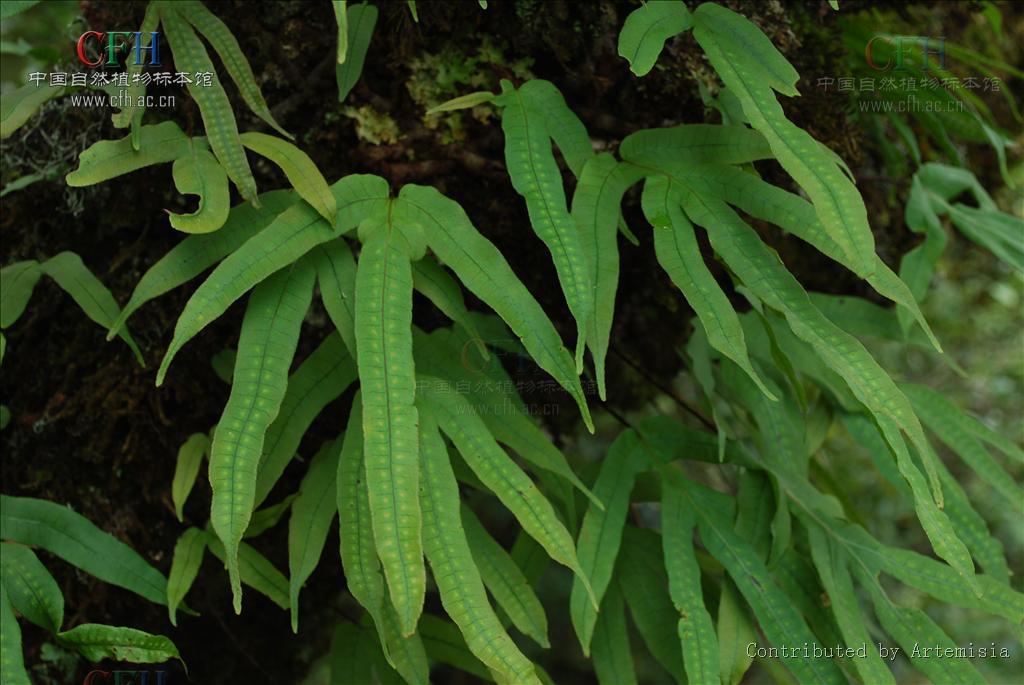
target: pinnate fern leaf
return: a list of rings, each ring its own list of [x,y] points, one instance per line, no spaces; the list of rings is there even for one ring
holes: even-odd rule
[[[247,148],[267,158],[280,167],[300,197],[310,204],[328,223],[334,225],[338,205],[325,179],[308,155],[291,143],[267,134],[249,132],[240,135],[241,143]]]
[[[398,199],[405,204],[411,218],[423,227],[429,246],[440,260],[453,270],[463,284],[497,313],[520,339],[526,349],[539,366],[549,373],[575,400],[589,429],[593,431],[593,424],[572,357],[562,344],[553,325],[493,244],[478,232],[460,206],[431,187],[405,185]]]
[[[696,514],[678,491],[667,484],[662,487],[662,541],[670,594],[672,601],[680,615],[677,631],[682,647],[685,668],[688,682],[699,683],[715,683],[719,677],[719,645],[711,617],[704,603],[701,582],[701,574],[693,544],[693,533],[696,523]]]
[[[355,339],[355,293],[356,263],[350,247],[344,238],[338,238],[316,248],[314,255],[317,271],[317,281],[321,298],[328,315],[344,342],[353,360],[357,358],[357,351]]]
[[[288,379],[288,386],[277,417],[267,430],[257,476],[255,500],[257,507],[265,500],[295,454],[304,435],[315,419],[327,405],[341,395],[356,380],[356,367],[337,334],[332,334],[319,345]]]
[[[199,195],[199,207],[195,212],[188,214],[170,213],[170,223],[176,229],[186,233],[208,233],[220,229],[227,219],[230,208],[230,197],[227,178],[223,169],[212,154],[207,149],[194,147],[189,154],[176,159],[172,168],[173,178],[178,191],[184,194]]]
[[[365,2],[347,7],[346,14],[346,22],[347,46],[345,58],[339,61],[336,67],[336,79],[338,87],[338,101],[343,102],[356,84],[361,74],[378,15],[378,10],[375,6]],[[341,42],[339,37],[339,47]]]
[[[521,524],[524,530],[545,548],[551,558],[569,568],[583,583],[590,601],[597,604],[588,578],[580,563],[570,534],[558,519],[551,504],[540,492],[530,479],[500,447],[466,398],[456,393],[443,392],[444,384],[438,379],[420,375],[418,389],[420,400],[428,406],[441,428],[482,483],[495,494]]]
[[[5,587],[0,583],[0,677],[6,685],[31,685],[24,663],[22,651],[22,638],[21,631]]]
[[[590,583],[599,605],[611,580],[628,511],[631,493],[636,475],[646,466],[645,456],[639,447],[639,439],[634,431],[625,431],[613,442],[606,455],[593,488],[594,495],[604,504],[603,509],[591,504],[584,517],[577,544],[577,551],[581,566]],[[575,578],[570,597],[570,616],[585,655],[590,655],[593,634],[598,616],[598,608],[590,600],[586,586],[579,578]]]
[[[172,484],[171,493],[176,515],[179,521],[183,521],[183,507],[192,489],[204,458],[208,454],[210,447],[210,439],[205,433],[194,433],[181,446],[178,451]]]
[[[256,185],[240,139],[236,121],[224,88],[216,79],[209,86],[191,83],[186,88],[199,107],[206,133],[214,153],[228,175],[238,188],[243,198],[258,205]],[[184,16],[194,8],[182,5],[165,3],[160,5],[161,23],[173,47],[175,63],[179,70],[194,73],[216,71],[205,48]],[[140,151],[148,148],[143,138]]]
[[[516,628],[545,648],[550,648],[547,632],[548,626],[544,608],[522,571],[511,556],[490,534],[470,508],[463,503],[461,511],[462,525],[476,566],[485,586],[499,607],[505,612]]]
[[[282,212],[262,231],[249,239],[227,257],[193,294],[176,323],[174,335],[157,374],[157,385],[161,384],[173,358],[184,344],[223,313],[229,306],[266,277],[290,265],[318,245],[326,242],[355,227],[387,198],[387,183],[375,176],[352,175],[339,181],[331,187],[339,206],[338,228],[333,228],[308,205],[297,203]]]
[[[710,344],[736,363],[754,380],[768,397],[775,398],[754,369],[748,355],[740,321],[724,293],[715,281],[704,262],[699,249],[693,227],[672,194],[672,185],[668,178],[654,176],[648,178],[645,183],[642,204],[645,215],[654,228],[655,253],[659,262],[693,308],[702,324]]]
[[[65,251],[43,262],[39,268],[73,298],[76,303],[88,317],[101,326],[107,329],[111,328],[120,314],[120,309],[111,293],[85,265],[80,256],[72,252]],[[143,364],[142,354],[132,336],[126,329],[122,329],[118,334],[129,346],[139,363]]]
[[[147,663],[161,663],[173,659],[181,659],[178,650],[170,639],[161,635],[153,635],[136,629],[98,624],[81,624],[58,635],[57,640],[62,646],[73,649],[81,654],[87,659],[94,662],[110,659],[140,664]]]
[[[257,474],[266,431],[278,414],[287,386],[288,369],[296,349],[301,323],[310,304],[315,274],[310,261],[302,261],[270,277],[253,291],[243,320],[233,383],[230,396],[214,435],[210,459],[210,480],[212,488],[211,521],[213,528],[223,544],[236,614],[241,611],[241,581],[239,573],[238,548],[254,509]]]
[[[802,616],[774,583],[763,563],[748,542],[734,532],[728,520],[721,515],[722,509],[717,494],[681,477],[673,477],[677,474],[663,469],[662,474],[671,476],[665,486],[678,488],[685,505],[695,513],[702,541],[710,553],[721,562],[754,612],[768,640],[774,645],[814,643],[815,639]],[[805,659],[790,652],[788,657],[783,655],[783,662],[800,681],[823,683],[844,683],[845,679],[835,664],[829,660],[820,658]]]
[[[248,61],[235,38],[228,27],[199,0],[187,0],[183,3],[175,2],[174,5],[183,5],[182,11],[185,19],[207,40],[217,53],[246,104],[254,114],[279,133],[289,139],[293,138],[274,119],[264,99]]]
[[[175,545],[167,585],[167,605],[169,617],[172,624],[176,626],[177,610],[194,582],[201,566],[207,545],[208,533],[198,528],[190,527],[179,537]]]
[[[358,391],[354,398],[339,456],[337,476],[337,506],[339,513],[340,554],[348,588],[353,597],[367,610],[378,630],[382,629],[385,604],[385,588],[373,535],[364,461],[361,395]],[[381,642],[387,656],[387,644],[381,631]]]
[[[586,341],[593,358],[599,395],[603,401],[606,397],[605,366],[614,311],[615,295],[618,286],[619,260],[617,233],[619,206],[625,193],[638,179],[642,172],[632,167],[620,164],[607,152],[587,160],[583,165],[572,201],[571,213],[579,231],[582,248],[588,264],[591,284],[594,290],[594,307],[588,318]]]
[[[589,313],[593,307],[593,293],[579,235],[568,210],[563,184],[553,153],[546,118],[533,101],[523,93],[529,83],[519,90],[507,86],[497,102],[503,105],[502,124],[505,136],[505,153],[506,165],[514,188],[525,199],[531,223],[535,231],[551,252],[560,284],[577,324],[576,367],[578,373],[582,368],[582,359]]]
[[[412,353],[411,323],[412,311],[412,280],[409,244],[400,227],[392,223],[390,210],[386,219],[367,227],[356,275],[356,338],[363,413],[363,448],[374,539],[403,635],[412,635],[422,609],[425,590],[425,576],[421,538],[422,524],[418,497],[420,475],[415,398],[415,374]]]
[[[423,487],[420,492],[423,514],[423,544],[446,611],[459,627],[471,651],[503,681],[513,683],[539,683],[531,663],[519,650],[503,628],[488,601],[485,588],[465,534],[460,514],[458,488],[444,443],[436,422],[427,410],[421,415],[420,442]]]
[[[327,442],[314,456],[300,486],[298,495],[292,504],[288,535],[289,579],[289,592],[293,632],[298,632],[298,598],[302,586],[315,569],[320,559],[333,519],[337,513],[336,492],[336,478],[341,442]]]
[[[64,600],[59,586],[30,548],[19,544],[1,543],[0,567],[3,573],[3,586],[12,605],[23,617],[38,626],[54,634],[59,632],[63,623],[64,613]]]
[[[68,508],[46,500],[0,495],[0,539],[11,541],[46,550],[100,580],[129,590],[156,604],[166,605],[166,578],[127,545],[97,527],[87,519]]]
[[[624,24],[618,39],[618,54],[629,62],[631,71],[637,76],[644,76],[652,69],[667,40],[688,29],[693,25],[693,17],[682,0],[650,0],[631,12]]]
[[[624,600],[617,584],[611,584],[605,594],[593,635],[593,659],[594,669],[599,685],[636,685],[637,680],[626,621]]]
[[[148,269],[138,281],[129,300],[108,334],[108,340],[113,338],[133,313],[146,303],[186,283],[230,254],[272,222],[277,216],[295,202],[295,196],[289,191],[279,190],[261,194],[261,207],[257,209],[248,203],[235,206],[230,209],[227,220],[221,228],[213,233],[196,235],[185,238]]]
[[[694,13],[694,35],[725,84],[738,98],[753,128],[764,135],[779,162],[807,192],[826,231],[835,240],[851,263],[860,265],[865,274],[873,271],[874,240],[868,224],[866,210],[859,193],[832,156],[825,152],[817,141],[786,118],[773,90],[788,96],[798,95],[795,85],[800,76],[758,28],[743,16],[714,3],[703,3]]]

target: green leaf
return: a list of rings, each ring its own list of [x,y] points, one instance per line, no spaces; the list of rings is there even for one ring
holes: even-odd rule
[[[545,434],[525,413],[512,410],[504,413],[484,412],[482,418],[496,440],[513,450],[524,460],[535,466],[558,476],[581,492],[591,503],[599,508],[603,507],[603,503],[577,477],[568,462],[565,455],[557,448]]]
[[[458,486],[451,468],[447,451],[435,420],[428,410],[421,414],[420,439],[420,452],[424,487],[420,491],[423,516],[423,544],[446,611],[459,627],[471,651],[503,680],[516,683],[539,683],[531,663],[519,650],[505,631],[488,601],[485,589],[468,543],[460,515]]]
[[[631,166],[619,164],[609,153],[603,153],[589,160],[583,165],[573,197],[571,213],[579,231],[582,248],[588,264],[591,284],[594,289],[594,309],[588,317],[586,341],[594,362],[599,395],[602,400],[606,400],[605,364],[614,312],[615,296],[618,284],[619,264],[617,233],[619,208],[624,194],[640,175]]]
[[[348,20],[347,15],[346,0],[332,0],[332,5],[334,12],[338,29],[337,38],[337,64],[340,65],[345,63],[348,47]]]
[[[820,530],[810,526],[808,530],[812,557],[825,591],[828,595],[830,605],[847,647],[856,648],[863,646],[867,649],[867,657],[851,659],[863,683],[895,684],[896,680],[881,658],[876,644],[872,639],[864,620],[845,557],[841,549],[831,543]]]
[[[176,620],[177,608],[184,599],[196,578],[201,565],[207,544],[208,534],[204,531],[194,527],[190,527],[179,537],[175,545],[167,586],[167,604],[169,616],[172,625],[177,625]]]
[[[21,631],[4,585],[0,583],[0,679],[6,685],[31,685],[23,662]]]
[[[710,344],[742,368],[770,399],[776,399],[755,370],[749,358],[741,324],[728,299],[710,273],[700,253],[693,227],[673,196],[671,183],[668,178],[653,176],[645,181],[642,203],[644,213],[654,230],[654,243],[657,259],[693,308],[705,331]]]
[[[66,175],[66,183],[72,187],[80,187],[92,185],[156,164],[170,162],[190,154],[193,146],[204,145],[204,139],[187,137],[175,121],[167,121],[159,124],[142,126],[140,130],[140,144],[138,148],[133,147],[130,135],[116,140],[104,140],[96,142],[80,154],[78,168]]]
[[[972,507],[962,489],[941,462],[937,464],[945,501],[943,512],[954,526],[957,534],[969,548],[972,554],[989,574],[1008,583],[1009,571],[1001,543],[989,533],[985,521]],[[867,416],[844,414],[840,416],[843,425],[858,444],[866,449],[880,473],[905,496],[912,497],[912,491],[896,466],[894,456],[880,430]]]
[[[830,368],[839,372],[850,389],[877,419],[888,418],[907,434],[924,459],[930,477],[935,504],[941,503],[941,493],[931,452],[921,426],[909,402],[896,386],[892,379],[871,356],[860,342],[836,326],[815,308],[797,281],[745,223],[724,203],[685,191],[682,204],[691,219],[707,228],[712,246],[744,284],[766,304],[784,315],[794,334],[811,345],[817,354]],[[905,447],[898,430],[889,439]]]
[[[374,660],[366,657],[376,649],[376,638],[364,628],[345,622],[337,624],[331,636],[331,645],[329,653],[331,674],[330,685],[361,685],[374,682],[373,672]]]
[[[323,445],[313,458],[300,486],[299,493],[292,505],[289,523],[288,540],[290,600],[293,632],[298,632],[298,597],[302,586],[315,569],[320,559],[334,517],[337,513],[336,489],[336,478],[341,443],[328,442]]]
[[[124,128],[131,127],[131,143],[134,150],[139,150],[141,146],[141,125],[143,116],[145,112],[145,106],[141,104],[145,102],[146,85],[137,79],[141,75],[144,65],[136,64],[132,59],[127,65],[127,72],[130,80],[125,99],[126,106],[111,116],[112,122],[116,128]],[[147,6],[139,31],[142,49],[150,47],[152,40],[152,35],[158,27],[160,19],[160,3],[149,2]]]
[[[405,203],[411,216],[423,226],[430,247],[438,258],[454,271],[466,288],[488,305],[503,319],[520,339],[532,358],[560,384],[576,400],[588,428],[593,431],[593,424],[572,357],[562,344],[554,327],[530,293],[516,276],[496,247],[476,230],[460,206],[431,187],[407,185],[402,188],[399,201]]]
[[[935,654],[923,656],[928,653],[916,648],[924,646],[955,650],[957,646],[931,618],[921,610],[897,605],[891,601],[866,572],[857,568],[861,585],[869,590],[878,619],[885,631],[891,635],[902,648],[916,668],[933,682],[977,685],[985,682],[968,659],[962,658],[935,658]]]
[[[0,19],[6,20],[23,12],[38,4],[40,0],[7,0],[0,11]]]
[[[563,184],[553,153],[543,114],[518,90],[506,90],[500,102],[505,105],[502,116],[502,125],[505,136],[505,156],[507,169],[514,188],[525,199],[532,227],[551,252],[559,281],[577,325],[576,368],[577,374],[582,368],[582,354],[589,312],[593,309],[593,292],[580,238],[567,208]]]
[[[35,286],[43,272],[37,260],[28,260],[15,263],[0,269],[0,328],[6,328],[14,324],[24,311],[31,296]]]
[[[851,263],[860,265],[865,273],[871,273],[874,259],[874,241],[863,200],[853,184],[819,142],[787,119],[772,90],[791,96],[799,94],[795,87],[799,75],[759,29],[743,16],[714,3],[703,3],[694,14],[694,35],[725,84],[738,98],[753,128],[764,135],[783,168],[806,190],[827,233],[834,239]]]
[[[215,432],[211,452],[209,470],[212,491],[211,522],[224,547],[236,614],[241,611],[241,584],[238,565],[238,546],[249,523],[255,503],[256,479],[266,431],[278,414],[286,390],[288,369],[296,349],[301,325],[312,298],[314,273],[311,262],[301,261],[269,278],[254,289],[243,320],[231,393]]]
[[[309,156],[293,144],[270,135],[253,132],[241,134],[240,139],[243,145],[273,162],[280,167],[298,194],[332,225],[335,223],[337,204],[329,186],[319,170]]]
[[[678,614],[673,608],[667,585],[664,560],[662,556],[658,536],[652,531],[627,525],[623,536],[622,553],[619,557],[616,570],[619,588],[630,611],[633,621],[652,655],[676,683],[686,683],[679,640],[677,634]],[[669,682],[666,678],[660,677],[659,682]]]
[[[388,662],[409,685],[429,685],[429,666],[422,641],[417,632],[404,637],[401,632],[396,612],[389,603],[384,609],[382,617],[383,621],[378,630],[386,649],[385,657]],[[387,680],[385,674],[378,668],[378,675],[386,682],[399,682],[395,679]]]
[[[254,511],[249,524],[245,531],[244,538],[252,538],[257,537],[268,530],[275,527],[280,521],[283,516],[290,508],[292,503],[297,495],[297,493],[293,493],[275,504]]]
[[[12,91],[4,93],[0,100],[0,139],[6,139],[31,118],[47,101],[60,96],[66,92],[66,88],[50,86],[46,81],[37,83],[29,83]],[[5,12],[8,3],[4,5]]]
[[[336,67],[336,79],[338,87],[338,101],[343,102],[356,84],[361,74],[378,14],[377,8],[369,3],[361,3],[347,8],[347,53],[343,63],[339,63]]]
[[[173,227],[186,233],[207,233],[215,231],[223,226],[227,219],[230,207],[230,197],[227,176],[215,157],[204,148],[200,149],[193,148],[189,154],[175,159],[172,170],[175,186],[181,194],[194,194],[199,196],[199,207],[195,212],[188,214],[170,213],[169,221]]]
[[[108,334],[107,339],[112,339],[131,315],[147,302],[180,286],[192,279],[243,245],[247,240],[267,227],[277,216],[296,201],[292,191],[278,190],[260,194],[261,205],[258,209],[247,203],[232,207],[226,221],[220,229],[212,233],[190,236],[180,242],[147,270],[138,281],[128,302]]]
[[[641,451],[636,433],[630,430],[621,433],[609,448],[593,487],[593,493],[604,505],[602,509],[591,503],[585,515],[577,543],[577,552],[583,572],[590,583],[596,604],[589,598],[590,589],[578,578],[574,578],[570,599],[570,616],[584,653],[589,656],[600,603],[612,579],[612,574],[618,555],[632,491],[636,475],[646,467],[646,459]]]
[[[194,484],[204,457],[206,456],[210,448],[210,441],[207,435],[202,433],[194,433],[179,447],[172,484],[171,493],[176,515],[179,521],[183,521],[183,507]]]
[[[344,238],[339,238],[319,246],[313,253],[317,271],[317,279],[321,299],[331,321],[340,334],[353,360],[356,359],[357,350],[355,340],[355,295],[356,263],[348,244]]]
[[[343,437],[337,472],[337,506],[339,513],[340,554],[348,588],[353,597],[368,611],[379,630],[381,625],[385,599],[384,586],[370,520],[370,508],[366,483],[362,431],[362,412],[361,393],[357,392],[353,400],[346,430]]]
[[[950,217],[954,224],[964,235],[977,244],[983,246],[1004,262],[1020,272],[1024,272],[1024,220],[1001,212],[971,207],[960,203],[954,203],[948,207]]]
[[[479,370],[473,366],[477,361],[467,358],[470,344],[482,342],[464,333],[442,329],[437,329],[428,335],[414,329],[414,350],[417,366],[423,372],[469,388],[468,397],[496,440],[513,450],[527,462],[562,478],[599,506],[604,506],[578,478],[564,455],[530,417],[519,396],[512,390],[513,382],[494,357],[488,363],[482,358],[478,361],[486,368]]]
[[[431,410],[441,428],[482,483],[495,494],[520,523],[525,531],[544,547],[551,558],[567,567],[580,577],[591,599],[595,603],[589,581],[581,566],[570,534],[558,519],[552,506],[529,478],[496,442],[467,399],[460,394],[438,391],[444,385],[437,379],[420,375],[417,390],[420,394],[420,401]]]
[[[906,445],[900,437],[895,423],[890,417],[877,417],[878,425],[896,459],[898,469],[912,490],[916,514],[936,553],[952,565],[963,577],[965,582],[975,589],[976,594],[980,594],[975,582],[973,561],[966,546],[958,537],[948,517],[928,494],[928,488],[925,478],[915,464]],[[919,455],[922,460],[927,459],[926,455]],[[937,457],[932,452],[931,457],[937,461]]]
[[[594,647],[592,659],[595,672],[599,685],[636,685],[637,681],[625,615],[624,601],[621,592],[616,584],[610,584],[602,601],[593,635],[592,643]]]
[[[56,255],[40,265],[42,272],[53,279],[64,291],[68,293],[87,316],[105,329],[111,328],[120,314],[120,310],[112,294],[84,264],[80,256],[72,252],[65,251]],[[139,363],[144,365],[142,355],[136,343],[127,330],[121,330],[118,334],[129,346]]]
[[[620,146],[619,152],[623,160],[641,167],[676,170],[680,167],[688,169],[694,165],[709,164],[723,165],[742,164],[772,157],[772,151],[763,135],[742,125],[686,124],[672,127],[639,130],[625,137]]]
[[[64,506],[44,500],[0,495],[0,539],[12,541],[46,550],[85,572],[103,581],[129,590],[157,604],[166,605],[166,578],[127,545],[101,530],[82,516]]]
[[[198,106],[210,145],[227,174],[238,188],[243,198],[258,206],[256,184],[242,145],[234,115],[226,93],[218,79],[213,79],[211,85],[187,84],[188,91]],[[185,18],[195,12],[195,7],[164,3],[160,7],[161,23],[172,46],[176,68],[185,72],[214,72],[215,68],[205,48]],[[226,65],[231,64],[221,56]],[[208,26],[207,22],[200,22],[204,26]],[[142,148],[147,147],[143,139]]]
[[[138,664],[145,663],[162,663],[172,659],[181,659],[177,649],[170,639],[161,635],[153,635],[136,629],[98,624],[81,624],[70,630],[61,633],[57,636],[59,644],[78,652],[87,659],[94,662],[110,659]]]
[[[825,230],[810,203],[798,196],[762,180],[755,175],[724,164],[711,163],[678,169],[689,187],[700,193],[720,198],[756,218],[771,222],[811,245],[824,254],[845,266],[864,279],[880,294],[896,303],[919,323],[937,350],[941,348],[919,308],[915,293],[876,254],[868,272],[857,261],[848,259],[840,247]]]
[[[1014,480],[989,453],[979,438],[975,436],[965,424],[971,420],[943,395],[923,385],[904,383],[900,387],[910,400],[917,414],[929,429],[985,481],[1008,500],[1009,504],[1019,510],[1024,498],[1024,492]]]
[[[365,628],[346,622],[341,622],[335,628],[332,634],[329,651],[330,675],[329,685],[362,685],[374,682],[372,673],[373,661],[366,656],[377,648],[375,638]]]
[[[719,673],[723,685],[739,685],[753,661],[747,650],[748,646],[757,642],[758,636],[747,611],[741,604],[738,591],[731,580],[725,578],[722,582],[717,615],[716,634],[719,647]]]
[[[302,363],[288,379],[288,387],[282,400],[279,413],[267,430],[260,459],[255,489],[255,502],[257,507],[265,500],[295,454],[304,435],[314,420],[327,405],[341,395],[356,379],[356,367],[338,335],[332,333]]]
[[[248,61],[235,38],[228,27],[201,2],[188,1],[184,10],[184,16],[190,24],[202,34],[215,50],[246,104],[254,114],[282,135],[290,139],[293,137],[275,121],[263,97]],[[182,3],[175,2],[176,7]],[[172,43],[172,48],[178,47]]]
[[[571,172],[578,178],[586,161],[594,156],[593,144],[583,123],[568,106],[561,92],[549,81],[541,79],[532,79],[521,86],[517,91],[530,111],[542,117],[545,129],[558,148]]]
[[[362,435],[363,431],[361,393],[356,392],[342,444],[337,473],[337,499],[339,515],[340,552],[347,585],[351,594],[367,611],[377,629],[384,657],[390,666],[399,670],[408,682],[426,682],[426,659],[419,636],[415,634],[405,638],[400,634],[397,617],[393,607],[386,600],[385,587],[372,530],[370,507],[366,482]]]
[[[1010,587],[1008,582],[986,575],[978,575],[976,579],[981,593],[980,597],[964,585],[958,573],[948,565],[910,550],[878,546],[876,564],[885,572],[904,583],[920,590],[945,603],[980,611],[1005,618],[1015,624],[1020,624],[1024,619],[1024,595]]]
[[[0,559],[2,565],[3,583],[8,598],[15,609],[25,618],[36,625],[54,634],[59,632],[63,623],[64,613],[64,600],[60,589],[52,576],[29,548],[19,544],[3,543],[0,547],[3,552]]]
[[[456,111],[475,107],[485,103],[491,103],[496,98],[495,94],[489,91],[478,91],[450,99],[441,104],[431,108],[426,111],[426,116],[430,116],[446,112]]]
[[[376,176],[353,175],[344,178],[331,188],[339,205],[339,226],[335,230],[307,205],[300,203],[293,205],[281,213],[262,231],[248,240],[223,261],[194,293],[179,317],[172,341],[157,373],[157,384],[160,385],[173,358],[183,345],[223,313],[234,302],[251,288],[275,272],[292,264],[316,246],[332,239],[356,226],[388,196],[387,183]]]
[[[508,616],[516,628],[545,648],[550,648],[547,632],[548,626],[544,608],[524,575],[511,556],[489,533],[471,509],[463,503],[461,518],[467,541],[482,581],[498,605]]]
[[[623,26],[618,39],[618,54],[629,62],[631,71],[637,76],[644,76],[652,69],[667,40],[689,29],[693,24],[693,17],[681,0],[649,0],[629,14]]]
[[[760,558],[748,542],[734,532],[728,520],[721,515],[720,495],[681,477],[672,477],[668,485],[678,489],[688,507],[696,513],[701,539],[709,553],[721,562],[752,609],[768,641],[777,646],[808,643],[814,643],[815,639],[802,616],[775,584]],[[834,662],[820,658],[805,659],[799,655],[790,652],[782,655],[783,662],[800,682],[845,683],[845,679]],[[678,472],[662,469],[662,475],[675,476]]]
[[[470,674],[487,682],[493,682],[493,677],[485,665],[477,659],[469,649],[457,626],[451,622],[430,614],[424,614],[421,618],[418,629],[427,654],[432,660],[443,663]]]
[[[985,521],[972,506],[959,482],[953,478],[946,467],[940,464],[940,476],[945,497],[944,511],[955,528],[958,535],[969,548],[973,556],[987,573],[1005,584],[1009,583],[1010,573],[1002,543],[992,535]]]
[[[417,412],[415,405],[415,373],[412,355],[411,321],[412,315],[412,278],[410,262],[410,248],[399,227],[391,224],[390,219],[364,239],[356,277],[356,338],[362,399],[365,466],[375,543],[403,635],[411,635],[421,612],[425,590],[425,574],[420,536],[421,520],[417,495],[420,474],[418,461]]]
[[[242,542],[237,549],[237,562],[238,574],[241,582],[267,597],[275,604],[285,610],[289,609],[289,584],[283,574],[275,568],[273,564],[249,544]],[[210,551],[227,567],[224,547],[214,534],[207,534],[207,545]]]
[[[670,594],[672,601],[680,615],[677,632],[682,646],[684,664],[688,683],[717,683],[720,674],[719,655],[719,645],[711,617],[704,603],[701,582],[701,573],[694,550],[693,534],[696,523],[696,515],[678,491],[663,483],[662,502],[662,542]]]
[[[489,360],[489,354],[483,341],[465,304],[462,293],[457,283],[444,268],[431,259],[422,259],[412,264],[413,287],[426,297],[443,313],[453,321],[463,326],[472,337],[484,358]]]

